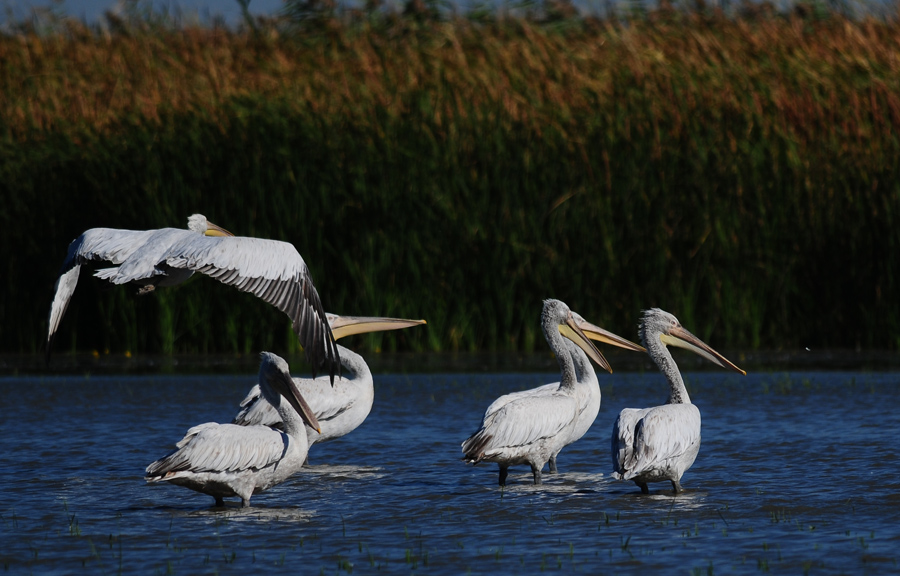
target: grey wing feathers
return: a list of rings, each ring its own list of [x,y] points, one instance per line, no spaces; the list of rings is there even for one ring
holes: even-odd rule
[[[573,398],[556,396],[528,397],[508,403],[498,410],[485,418],[480,429],[461,445],[467,461],[476,463],[493,451],[505,448],[525,446],[556,435],[573,422],[577,411],[577,404]]]
[[[530,389],[509,393],[499,397],[485,410],[484,418],[497,411],[507,404],[515,400],[533,396],[549,395],[559,389],[559,382],[555,382]]]
[[[700,432],[699,411],[689,409],[687,404],[675,404],[641,410],[627,409],[622,411],[614,429],[614,443],[616,438],[615,430],[618,429],[620,459],[616,470],[618,479],[630,479],[647,470],[655,467],[664,461],[679,458],[699,440]],[[692,417],[696,412],[696,423]],[[614,466],[616,454],[614,449]]]
[[[171,247],[165,261],[169,266],[200,272],[243,291],[252,293],[287,314],[291,320],[296,333],[315,374],[316,369],[326,366],[331,377],[340,373],[339,354],[319,296],[314,286],[307,266],[293,245],[281,241],[243,237],[227,237],[213,238],[202,236],[194,236]]]
[[[241,409],[234,419],[232,423],[243,426],[252,426],[257,425],[268,426],[274,428],[283,429],[283,423],[279,414],[275,409],[262,395],[258,383],[250,391],[240,405]]]
[[[634,462],[634,440],[635,428],[647,409],[626,409],[622,410],[614,424],[611,441],[611,453],[614,471],[613,476],[621,480],[627,472],[633,468]]]
[[[177,449],[166,456],[150,464],[146,469],[147,479],[163,479],[169,475],[184,471],[197,472],[236,472],[253,469],[258,470],[271,465],[282,459],[288,448],[289,438],[284,434],[266,427],[259,426],[251,427],[237,426],[230,424],[206,423],[191,428],[182,440],[176,444]]]
[[[78,281],[81,265],[90,261],[105,261],[119,265],[148,239],[155,231],[137,231],[100,228],[95,228],[85,232],[70,243],[67,255],[54,288],[54,298],[51,304],[48,326],[48,333],[46,345],[46,352],[48,361],[53,338],[66,311]]]

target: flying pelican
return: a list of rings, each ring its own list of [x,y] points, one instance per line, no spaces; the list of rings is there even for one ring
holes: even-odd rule
[[[619,480],[633,480],[645,495],[650,492],[646,483],[670,480],[675,494],[684,491],[679,480],[693,463],[699,451],[701,436],[701,417],[698,408],[692,404],[680,373],[667,345],[688,349],[721,366],[745,375],[746,373],[681,326],[676,316],[657,308],[644,311],[639,328],[640,337],[650,356],[668,380],[671,389],[666,405],[643,409],[623,409],[614,424],[611,442],[611,453],[614,470],[613,477]]]
[[[81,266],[91,261],[111,262],[115,267],[98,270],[94,275],[115,284],[134,283],[141,286],[139,294],[150,292],[158,286],[169,286],[184,282],[198,271],[243,291],[252,293],[289,315],[314,374],[319,367],[325,366],[332,379],[340,369],[340,358],[319,297],[306,264],[292,244],[274,240],[234,236],[226,230],[208,221],[203,215],[195,214],[188,218],[188,230],[171,228],[141,231],[100,228],[89,229],[71,243],[55,287],[55,295],[51,306],[46,350],[49,359],[52,341],[76,287]]]
[[[589,359],[581,349],[568,340],[563,341],[572,356],[576,377],[576,398],[578,402],[578,420],[568,440],[560,449],[580,439],[589,429],[598,415],[601,403],[601,392],[598,379]],[[589,339],[635,351],[646,352],[644,348],[587,321],[576,312],[572,312],[575,322]],[[504,395],[495,400],[485,411],[484,420],[511,401],[522,398],[552,395],[559,387],[559,381],[534,388]],[[549,473],[557,473],[557,451],[549,459]]]
[[[310,444],[336,439],[351,432],[364,422],[371,410],[374,399],[373,377],[365,361],[361,356],[338,344],[343,371],[342,378],[332,387],[324,378],[314,379],[293,378],[294,383],[308,401],[321,426],[321,430],[307,429]],[[425,320],[409,320],[373,317],[344,317],[328,313],[327,317],[336,340],[349,335],[400,329],[425,324]],[[260,392],[260,385],[255,385],[241,403],[241,409],[232,423],[240,425],[262,425],[280,428],[282,424],[280,415]]]
[[[531,467],[535,484],[541,484],[541,470],[552,455],[556,454],[567,444],[578,421],[577,377],[574,360],[562,337],[567,338],[576,344],[597,364],[611,372],[609,364],[578,326],[570,309],[562,301],[549,299],[544,301],[541,319],[544,336],[557,358],[561,372],[561,380],[556,389],[545,395],[531,395],[512,400],[495,412],[486,415],[478,431],[461,444],[465,461],[474,464],[484,461],[495,462],[499,464],[499,484],[504,487],[510,465],[528,463]]]
[[[243,507],[248,507],[251,496],[283,482],[301,468],[308,452],[308,441],[304,424],[318,429],[316,417],[291,378],[287,362],[275,354],[262,351],[259,380],[263,395],[275,406],[284,423],[284,433],[265,426],[239,426],[232,424],[205,423],[191,428],[172,453],[152,463],[146,469],[146,482],[165,481],[213,496],[217,506],[224,506],[223,497],[237,496],[241,498]]]

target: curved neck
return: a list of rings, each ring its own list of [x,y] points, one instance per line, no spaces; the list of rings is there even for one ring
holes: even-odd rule
[[[338,348],[342,367],[347,373],[342,375],[341,381],[345,379],[352,381],[358,380],[371,382],[371,372],[365,360],[358,354],[338,344]]]
[[[290,436],[297,439],[306,439],[306,433],[304,421],[290,403],[280,394],[274,391],[265,378],[261,378],[259,383],[261,392],[264,398],[273,406],[280,416],[284,426],[284,431]]]
[[[564,337],[563,341],[572,358],[574,366],[576,378],[579,383],[584,383],[588,381],[596,380],[596,374],[587,355],[578,345]]]
[[[565,344],[563,336],[560,334],[557,322],[545,322],[543,329],[547,341],[557,358],[561,373],[560,390],[568,389],[573,391],[577,381],[577,377],[572,355]]]
[[[643,343],[649,354],[660,370],[668,380],[670,388],[670,393],[667,404],[691,404],[690,398],[677,365],[674,360],[666,345],[663,344],[659,338],[659,334],[651,334],[649,338],[645,338]]]

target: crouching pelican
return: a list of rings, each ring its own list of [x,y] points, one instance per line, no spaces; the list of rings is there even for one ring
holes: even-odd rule
[[[688,349],[721,366],[745,375],[746,373],[681,326],[674,315],[657,308],[644,311],[639,328],[640,338],[648,353],[668,380],[670,392],[666,405],[643,409],[622,409],[614,425],[611,442],[611,454],[614,468],[613,477],[619,480],[633,480],[645,495],[649,492],[647,483],[669,480],[676,494],[683,491],[680,480],[684,472],[690,468],[698,454],[701,438],[701,417],[698,408],[692,404],[680,373],[667,345]]]
[[[609,364],[580,328],[568,306],[559,300],[547,299],[544,303],[541,319],[544,336],[557,358],[561,372],[561,379],[555,390],[541,395],[525,395],[507,402],[496,411],[486,414],[480,428],[461,445],[465,461],[474,464],[484,461],[499,463],[499,485],[505,486],[509,465],[528,463],[531,467],[535,484],[542,484],[541,470],[546,462],[567,444],[578,422],[579,407],[575,361],[563,338],[568,338],[600,366],[610,371]]]
[[[188,229],[167,228],[156,230],[138,231],[102,228],[89,229],[72,242],[56,283],[50,312],[46,347],[48,360],[52,342],[74,292],[82,265],[95,261],[112,263],[114,267],[98,270],[94,275],[115,284],[133,283],[140,286],[139,295],[158,288],[183,283],[197,271],[243,291],[252,293],[288,315],[314,373],[323,366],[332,378],[340,369],[340,358],[319,297],[306,264],[292,244],[274,240],[246,237],[237,237],[197,213],[188,218]]]
[[[331,387],[325,378],[314,379],[294,378],[294,383],[309,403],[321,426],[321,430],[307,429],[310,445],[339,438],[353,431],[364,422],[371,410],[374,400],[373,376],[367,364],[361,356],[338,344],[342,368],[342,378]],[[425,324],[425,320],[410,320],[375,317],[344,317],[328,313],[327,317],[335,340],[349,335],[400,329]],[[241,409],[232,422],[239,425],[262,425],[280,428],[282,424],[280,415],[260,392],[260,385],[255,385],[240,404]]]
[[[292,380],[287,362],[275,354],[262,351],[259,375],[259,382],[262,393],[278,412],[284,424],[284,433],[265,426],[239,426],[232,424],[205,423],[191,428],[172,453],[152,463],[146,469],[146,482],[165,481],[213,496],[217,506],[224,506],[223,497],[239,496],[243,507],[248,507],[251,496],[283,482],[302,468],[308,452],[308,443],[305,425],[318,429],[319,425],[313,412]]]
[[[599,412],[602,397],[598,379],[590,361],[583,351],[568,339],[563,341],[573,358],[576,378],[575,388],[578,405],[578,415],[576,424],[573,428],[567,442],[560,449],[581,439],[594,422]],[[645,352],[644,348],[587,321],[576,312],[571,312],[576,324],[589,339],[629,350]],[[495,400],[485,411],[484,420],[510,402],[521,398],[551,395],[560,387],[559,381],[534,388],[504,395]],[[557,473],[557,452],[549,457],[549,473]]]

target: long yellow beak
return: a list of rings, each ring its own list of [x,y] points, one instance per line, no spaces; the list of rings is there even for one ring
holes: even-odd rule
[[[426,320],[413,320],[379,317],[364,317],[340,316],[328,314],[329,321],[335,340],[351,335],[383,331],[396,330],[426,324]]]
[[[211,222],[207,222],[207,229],[204,234],[207,236],[214,236],[218,237],[229,236],[234,236],[233,234],[221,227]]]
[[[608,362],[602,354],[580,328],[576,320],[570,313],[565,323],[559,326],[560,333],[580,347],[593,361],[601,367],[612,373],[612,369]]]
[[[581,329],[589,339],[629,350],[641,352],[646,352],[645,348],[641,346],[582,319],[578,324]]]
[[[678,326],[670,329],[668,333],[664,333],[660,335],[660,340],[665,344],[690,350],[699,355],[722,367],[741,373],[746,376],[746,372],[738,367],[719,353],[714,350],[691,333],[682,327]]]

